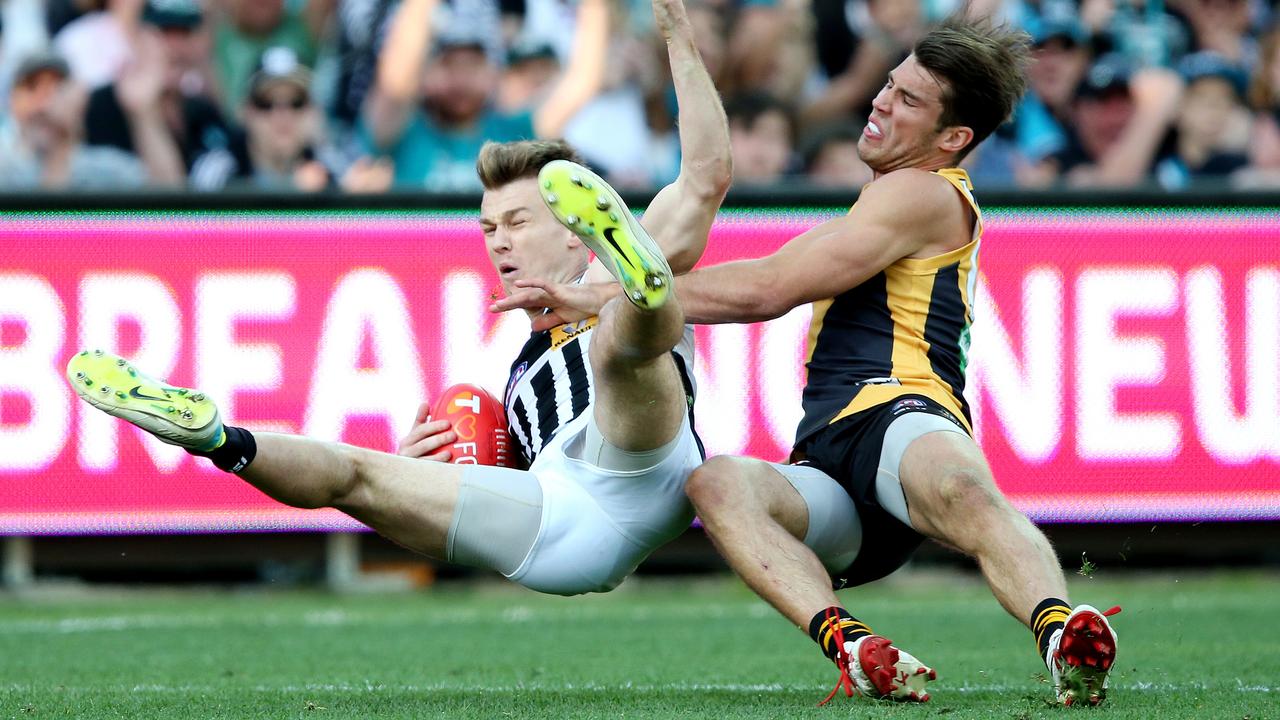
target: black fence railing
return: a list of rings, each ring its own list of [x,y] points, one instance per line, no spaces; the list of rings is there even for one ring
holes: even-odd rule
[[[379,194],[244,192],[197,193],[180,191],[150,190],[113,193],[0,193],[0,212],[87,211],[244,211],[277,210],[283,211],[456,209],[478,207],[480,193],[427,193],[403,189]],[[978,200],[986,207],[1084,208],[1111,207],[1249,209],[1280,207],[1280,191],[1235,191],[1220,186],[1190,191],[1173,192],[1155,188],[1112,190],[1032,190],[1000,189],[980,190]],[[847,207],[858,195],[854,192],[800,184],[761,188],[744,187],[731,190],[723,207],[741,209],[775,207]],[[644,207],[656,191],[623,191],[623,197],[631,206]]]

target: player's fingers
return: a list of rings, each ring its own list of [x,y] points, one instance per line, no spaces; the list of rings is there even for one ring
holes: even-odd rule
[[[450,461],[451,457],[451,453],[449,450],[445,450],[427,457],[421,458],[429,461],[442,462],[446,463]]]
[[[526,288],[516,290],[505,297],[497,300],[490,305],[490,312],[499,313],[519,309],[538,308],[545,307],[549,299],[547,293],[537,288]]]
[[[401,445],[409,445],[429,436],[441,433],[450,429],[451,426],[448,420],[439,420],[437,421],[428,421],[417,424],[401,440]]]
[[[431,408],[431,402],[424,401],[420,405],[415,415],[414,426],[415,428],[428,420]]]
[[[410,450],[425,440],[435,437],[441,437],[446,434],[453,435],[450,431],[450,423],[444,420],[423,423],[416,426],[403,438],[398,442],[398,453],[405,456],[417,457],[421,456],[421,452],[411,453]],[[430,450],[435,450],[434,446]]]
[[[400,454],[408,457],[421,458],[429,456],[446,447],[457,440],[456,432],[449,431],[442,433],[434,434],[405,446]]]

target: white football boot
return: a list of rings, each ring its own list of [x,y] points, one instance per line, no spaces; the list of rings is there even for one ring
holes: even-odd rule
[[[1081,702],[1096,706],[1105,700],[1110,672],[1114,664],[1117,650],[1117,637],[1107,618],[1120,612],[1118,605],[1102,613],[1090,605],[1080,605],[1075,608],[1065,621],[1064,627],[1053,634],[1048,644],[1045,661],[1051,672],[1058,702],[1067,707]]]

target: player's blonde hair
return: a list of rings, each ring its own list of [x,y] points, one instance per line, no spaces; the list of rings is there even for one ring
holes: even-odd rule
[[[967,126],[974,132],[973,141],[958,154],[961,159],[1009,118],[1027,86],[1026,73],[1030,55],[1030,38],[1026,32],[992,24],[989,20],[967,20],[955,16],[931,31],[914,46],[913,52],[918,62],[934,76],[944,81],[939,129],[956,126]]]
[[[494,190],[517,180],[536,176],[543,166],[554,160],[567,160],[585,165],[584,160],[573,147],[562,139],[507,142],[503,143],[487,142],[481,148],[476,164],[476,171],[485,189]]]

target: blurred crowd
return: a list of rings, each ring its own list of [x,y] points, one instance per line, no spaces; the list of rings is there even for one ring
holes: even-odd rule
[[[0,0],[0,190],[168,187],[205,191],[239,188],[380,192],[387,189],[478,190],[473,162],[483,141],[565,136],[608,178],[623,187],[648,188],[670,182],[679,166],[675,102],[663,42],[654,28],[647,0]],[[1264,0],[968,0],[838,0],[687,0],[701,54],[725,101],[738,186],[802,182],[855,189],[872,177],[855,150],[871,100],[893,68],[932,24],[957,11],[986,16],[1026,29],[1034,48],[1027,96],[1008,123],[965,161],[979,187],[1198,187],[1206,183],[1239,188],[1280,187],[1280,13]]]

